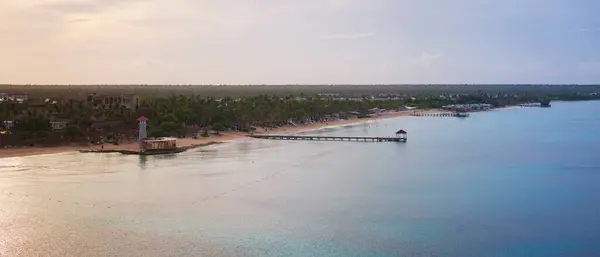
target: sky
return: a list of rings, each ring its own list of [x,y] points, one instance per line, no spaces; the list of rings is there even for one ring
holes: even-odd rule
[[[594,0],[0,0],[0,84],[441,84],[445,83],[494,84],[514,83],[573,84],[600,84],[600,1]]]

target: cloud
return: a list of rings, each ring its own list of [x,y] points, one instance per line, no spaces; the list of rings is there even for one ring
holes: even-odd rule
[[[600,32],[600,27],[592,27],[588,28],[578,28],[577,31],[582,32]]]
[[[577,63],[574,67],[576,71],[586,73],[596,73],[600,72],[600,61],[584,61]]]
[[[56,0],[54,1],[48,1],[41,3],[32,5],[32,7],[36,8],[40,10],[44,10],[67,14],[80,13],[96,13],[101,12],[109,8],[119,7],[123,7],[122,5],[138,3],[138,2],[151,1],[149,0],[101,0]]]
[[[357,5],[357,1],[349,0],[326,0],[327,7],[334,9],[339,9],[352,7]]]
[[[433,54],[426,52],[422,52],[420,56],[419,55],[419,60],[421,63],[425,63],[427,64],[442,57],[442,55],[438,53],[434,54]]]
[[[323,3],[324,1],[326,7],[331,10],[338,11],[363,11],[380,7],[390,1],[388,0],[312,0]],[[311,0],[304,0],[310,2]]]
[[[373,33],[355,33],[353,34],[335,34],[325,35],[320,38],[325,39],[333,40],[338,39],[345,39],[349,40],[354,39],[358,39],[367,38],[375,36],[375,34]]]
[[[69,20],[70,23],[74,23],[89,22],[93,20],[89,18],[88,18],[77,18]]]

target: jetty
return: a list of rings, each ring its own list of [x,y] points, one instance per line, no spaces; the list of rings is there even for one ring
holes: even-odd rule
[[[443,112],[437,113],[421,112],[411,113],[412,116],[425,117],[468,117],[469,115],[469,113],[463,112]]]
[[[328,136],[306,135],[277,135],[273,134],[253,135],[248,135],[248,137],[260,139],[283,140],[299,140],[322,141],[343,141],[366,142],[407,142],[407,132],[403,130],[399,130],[394,137],[377,137],[343,136]]]
[[[340,136],[322,136],[300,135],[249,135],[249,137],[260,139],[286,140],[302,140],[325,141],[352,141],[375,142],[406,142],[406,138],[390,137],[362,137]]]
[[[551,107],[551,105],[550,100],[543,100],[543,101],[531,103],[526,103],[518,104],[518,106],[523,107],[543,107],[541,108],[547,107]]]
[[[518,104],[519,107],[541,107],[541,103],[525,103],[523,104]]]

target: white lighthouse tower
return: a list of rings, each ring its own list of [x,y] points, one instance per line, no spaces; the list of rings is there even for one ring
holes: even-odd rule
[[[147,138],[147,121],[149,120],[147,117],[143,116],[137,119],[139,122],[139,136],[138,140],[140,140],[144,138]]]

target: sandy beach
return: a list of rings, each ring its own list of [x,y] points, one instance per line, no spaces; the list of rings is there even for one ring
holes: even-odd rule
[[[393,118],[407,116],[414,112],[410,111],[386,112],[379,113],[377,117],[361,118],[356,118],[319,123],[293,126],[286,126],[267,131],[259,128],[254,134],[268,134],[297,133],[306,131],[317,130],[325,127],[334,126],[341,126],[349,124],[362,123],[374,120]],[[51,147],[29,147],[5,149],[0,149],[0,158],[25,156],[61,153],[82,150],[93,150],[102,148],[99,145],[85,146],[75,144],[70,145]],[[197,139],[187,138],[178,139],[177,146],[184,147],[198,145],[203,145],[216,142],[219,143],[224,143],[245,138],[249,133],[237,132],[224,132],[219,135],[211,135],[210,137]],[[138,144],[135,142],[125,144],[117,145],[104,144],[104,149],[111,150],[138,150]],[[440,112],[440,110],[419,110],[419,112]]]

